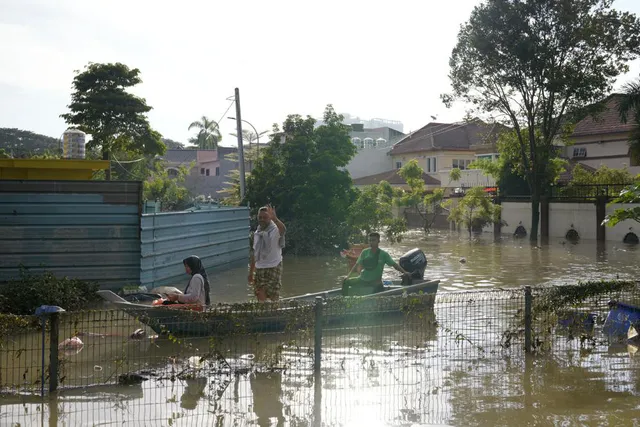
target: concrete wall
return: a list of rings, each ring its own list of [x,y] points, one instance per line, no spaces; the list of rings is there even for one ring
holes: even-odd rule
[[[596,207],[594,203],[567,203],[551,202],[549,208],[549,237],[563,239],[571,228],[576,229],[581,239],[596,239],[597,228],[596,219]],[[513,234],[519,224],[524,226],[529,235],[531,228],[531,203],[524,202],[502,202],[502,219],[509,224],[502,227],[502,233]],[[634,221],[626,220],[613,227],[606,227],[605,236],[607,241],[613,241],[622,242],[627,233],[632,232],[640,237],[640,225]],[[606,213],[610,214],[619,208],[640,207],[640,204],[619,205],[607,206]]]
[[[376,174],[392,170],[393,166],[391,159],[391,157],[387,155],[391,148],[385,148],[381,149],[373,148],[366,148],[362,149],[359,149],[356,154],[349,163],[346,168],[353,179]]]
[[[528,202],[503,202],[502,205],[501,219],[507,223],[501,229],[502,233],[513,234],[519,225],[523,225],[528,235],[531,230],[531,203],[527,201]]]

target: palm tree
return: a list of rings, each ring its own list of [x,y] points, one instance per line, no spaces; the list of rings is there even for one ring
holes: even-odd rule
[[[631,156],[638,162],[640,162],[640,79],[636,82],[628,83],[624,88],[624,93],[618,103],[618,109],[620,118],[623,123],[627,123],[628,116],[634,115],[632,119],[635,125],[631,132],[629,142]]]
[[[200,120],[192,122],[187,129],[190,130],[193,128],[198,129],[197,135],[188,141],[201,149],[216,149],[222,138],[222,136],[219,130],[219,126],[217,122],[209,119],[204,115]]]

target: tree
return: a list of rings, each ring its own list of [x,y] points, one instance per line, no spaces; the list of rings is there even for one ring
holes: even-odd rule
[[[58,139],[44,135],[38,134],[28,131],[15,128],[0,128],[0,148],[5,150],[7,154],[13,158],[29,158],[35,155],[41,155],[47,152],[56,154],[60,152],[61,143]]]
[[[350,242],[355,243],[365,243],[369,233],[383,230],[388,241],[393,243],[402,241],[402,235],[407,229],[407,225],[405,219],[401,218],[394,218],[392,208],[395,194],[394,190],[388,182],[383,181],[378,184],[368,186],[361,190],[357,190],[357,199],[350,205],[349,210],[348,221],[351,228]]]
[[[572,113],[603,98],[612,88],[613,81],[619,74],[628,70],[627,63],[637,57],[640,52],[640,21],[631,13],[619,12],[611,8],[612,0],[576,0],[568,1],[546,0],[488,0],[472,10],[469,21],[461,27],[456,45],[450,58],[452,94],[442,96],[447,105],[457,98],[464,100],[480,110],[499,114],[498,119],[510,124],[515,130],[523,172],[531,192],[532,212],[531,240],[537,240],[540,198],[548,183],[547,167],[554,151],[553,143]]]
[[[248,169],[251,170],[254,162],[256,161],[260,154],[260,150],[259,145],[253,146],[254,142],[257,144],[259,143],[259,138],[269,131],[263,131],[257,134],[255,132],[245,129],[244,128],[242,132],[243,136],[243,145],[249,144],[248,150],[245,148],[244,152],[244,156],[245,162],[247,162],[249,166]],[[237,139],[237,133],[231,133],[231,135]],[[237,152],[236,155],[236,162],[237,160]]]
[[[161,207],[162,211],[178,211],[186,209],[191,203],[193,197],[186,188],[180,185],[185,179],[193,165],[186,166],[182,166],[178,168],[177,176],[170,176],[165,167],[164,162],[157,162],[148,179],[143,182],[143,199],[145,200],[161,202]]]
[[[200,120],[192,122],[189,126],[187,130],[196,129],[198,130],[197,135],[188,141],[200,149],[217,149],[218,143],[222,140],[222,136],[219,130],[219,125],[216,121],[208,119],[206,116],[202,116]]]
[[[632,182],[634,176],[627,171],[629,170],[614,169],[610,168],[605,165],[600,166],[595,172],[586,171],[579,163],[573,169],[571,182],[569,182],[569,186],[590,185],[602,185],[625,184]]]
[[[620,118],[623,123],[627,123],[628,117],[629,115],[633,115],[633,120],[635,125],[631,133],[629,141],[630,149],[630,154],[636,163],[640,163],[640,79],[639,81],[628,83],[624,89],[624,93],[619,102],[618,107]]]
[[[314,129],[315,120],[311,117],[304,118],[299,115],[290,115],[283,124],[282,131],[274,125],[274,131],[277,135],[270,145],[261,150],[261,155],[247,181],[247,191],[243,203],[250,203],[253,213],[262,205],[270,203],[276,207],[279,216],[287,225],[287,251],[298,254],[315,254],[333,252],[340,247],[345,247],[350,233],[348,221],[348,209],[356,196],[349,173],[344,169],[357,150],[350,140],[348,127],[342,124],[342,119],[329,104],[324,113],[324,124]],[[282,142],[282,135],[286,135],[286,142]]]
[[[467,191],[462,199],[455,205],[450,198],[446,205],[451,207],[448,219],[455,222],[464,224],[470,234],[475,230],[481,230],[486,225],[499,221],[500,213],[500,206],[493,204],[491,196],[485,192],[482,187],[473,187]]]
[[[89,63],[83,72],[77,72],[73,82],[72,100],[68,107],[70,112],[60,116],[69,124],[91,135],[92,139],[87,145],[88,148],[99,147],[104,160],[109,160],[111,151],[129,152],[152,155],[163,154],[166,149],[161,139],[161,135],[150,127],[146,114],[152,109],[144,99],[127,92],[127,90],[142,82],[139,68],[131,69],[122,63]],[[110,172],[106,171],[106,179],[110,181]]]
[[[501,133],[496,144],[499,158],[495,160],[483,159],[475,160],[469,167],[473,169],[479,169],[496,180],[500,196],[531,196],[531,192],[526,180],[526,163],[531,164],[532,160],[529,151],[525,152],[524,162],[521,151],[517,132],[511,131]],[[557,150],[551,151],[544,173],[541,179],[545,184],[544,188],[548,189],[550,184],[554,184],[558,181],[560,174],[566,170],[567,161],[560,158]],[[526,133],[528,129],[522,129]]]
[[[640,206],[637,207],[623,208],[616,209],[613,214],[607,215],[602,223],[612,227],[625,220],[632,220],[640,223]],[[610,202],[613,204],[640,203],[640,174],[636,178],[636,182],[620,192],[619,197]]]
[[[226,176],[230,180],[223,182],[227,186],[220,190],[216,192],[222,196],[221,204],[227,206],[239,206],[241,202],[240,179],[240,171],[237,169],[232,169]],[[246,178],[249,174],[245,174]]]
[[[162,138],[162,141],[165,145],[167,149],[181,149],[179,150],[185,149],[185,144],[173,140],[168,138]]]
[[[423,230],[428,233],[436,219],[440,215],[444,209],[443,205],[444,199],[444,188],[435,189],[432,193],[427,193],[423,177],[424,171],[419,165],[417,159],[413,159],[408,162],[400,169],[399,174],[405,181],[410,189],[403,191],[396,199],[396,203],[401,206],[405,206],[415,210],[421,216],[423,224]],[[453,168],[449,174],[449,184],[453,181],[458,181],[461,177],[461,172],[459,168]]]

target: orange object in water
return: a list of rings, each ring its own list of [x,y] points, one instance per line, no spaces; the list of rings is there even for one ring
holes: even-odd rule
[[[341,255],[348,260],[348,271],[351,271],[355,264],[362,251],[369,246],[366,244],[350,244],[349,249],[341,251]]]

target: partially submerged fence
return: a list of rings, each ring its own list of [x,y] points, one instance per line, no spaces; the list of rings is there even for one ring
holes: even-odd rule
[[[561,363],[571,363],[573,353],[581,355],[578,364],[584,364],[584,354],[627,344],[625,335],[621,342],[603,334],[602,326],[613,300],[640,302],[640,284],[621,283],[615,284],[592,283],[582,286],[507,289],[370,299],[352,298],[302,303],[260,304],[256,303],[219,306],[206,314],[186,313],[152,318],[152,311],[132,313],[116,310],[57,314],[52,317],[4,317],[0,353],[0,383],[4,391],[40,394],[44,390],[70,390],[80,387],[113,385],[109,392],[150,404],[146,395],[180,387],[181,399],[167,402],[173,413],[226,416],[240,412],[270,414],[277,407],[281,416],[321,419],[329,425],[357,417],[368,410],[389,421],[401,412],[415,422],[441,422],[468,417],[453,398],[463,391],[483,395],[492,387],[508,400],[507,406],[524,405],[521,386],[502,380],[507,371],[518,378],[530,369],[526,355],[560,355]],[[195,404],[208,395],[208,405],[196,412]],[[610,383],[623,384],[619,377]],[[289,409],[281,409],[285,400]]]

